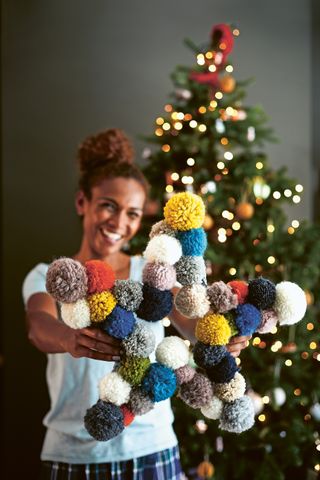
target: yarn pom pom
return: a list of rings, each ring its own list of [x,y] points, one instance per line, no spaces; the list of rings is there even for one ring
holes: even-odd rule
[[[62,303],[72,303],[85,297],[87,293],[87,278],[85,269],[80,262],[77,261],[70,258],[61,258],[56,260],[49,266],[46,277],[46,291],[56,300]]]
[[[85,299],[81,299],[73,303],[61,303],[61,317],[65,324],[74,329],[79,329],[87,327],[91,324],[90,315],[90,310],[88,305]]]
[[[203,343],[210,345],[226,345],[228,342],[231,335],[231,330],[226,318],[220,314],[209,313],[206,315],[197,322],[195,333],[196,338]]]
[[[155,336],[152,330],[148,325],[141,321],[140,321],[135,324],[133,332],[126,338],[122,341],[122,346],[127,356],[131,356],[147,358],[154,351],[155,347]]]
[[[264,310],[260,313],[262,313],[262,319],[258,329],[257,330],[258,333],[263,334],[270,333],[272,330],[276,325],[278,321],[278,318],[276,312],[272,309],[267,309],[269,310]]]
[[[183,285],[187,285],[198,284],[206,285],[206,270],[205,263],[203,257],[197,256],[182,256],[175,266],[176,271],[177,281]]]
[[[138,317],[147,321],[158,321],[162,319],[168,315],[171,311],[173,306],[173,296],[170,290],[161,291],[146,284],[143,287],[143,300],[140,305],[136,313],[137,313]]]
[[[277,284],[276,289],[276,298],[274,306],[274,309],[277,313],[280,325],[290,325],[294,324],[298,322],[304,317],[307,307],[306,296],[304,292],[297,284],[288,281],[284,281]]]
[[[176,236],[176,234],[175,230],[170,227],[164,220],[161,220],[153,225],[149,234],[150,239],[156,236],[164,234],[174,237]]]
[[[160,290],[171,290],[176,282],[176,271],[174,266],[169,264],[153,263],[147,262],[143,270],[143,283],[147,283],[151,286]]]
[[[84,419],[84,425],[89,434],[98,441],[107,441],[119,435],[124,430],[124,417],[121,409],[117,406],[111,403],[100,400],[98,402],[87,410]]]
[[[144,256],[148,262],[169,263],[167,264],[173,265],[179,260],[182,254],[182,249],[179,241],[175,238],[166,234],[162,234],[154,237],[149,241],[146,248],[144,252]]]
[[[110,372],[101,379],[99,383],[99,387],[100,399],[109,402],[113,403],[119,406],[124,403],[127,403],[129,399],[131,387],[129,383],[124,380],[117,372]]]
[[[120,406],[121,411],[123,415],[123,422],[125,427],[129,426],[133,421],[135,417],[135,416],[132,411],[128,408],[128,406],[124,404]]]
[[[204,253],[207,247],[207,239],[206,234],[203,228],[196,228],[186,231],[181,231],[177,233],[177,238],[180,242],[182,247],[182,251],[184,256],[203,256]]]
[[[148,412],[154,408],[154,404],[148,394],[144,390],[139,387],[133,387],[131,391],[128,405],[129,409],[133,412],[134,415],[142,415]]]
[[[231,310],[233,311],[226,312],[224,315],[227,320],[231,330],[231,336],[239,335],[237,334],[239,333],[235,323],[235,310]]]
[[[239,280],[233,280],[227,283],[232,288],[233,292],[237,295],[238,299],[238,303],[241,304],[245,303],[248,295],[248,285],[246,282]]]
[[[213,390],[212,385],[209,379],[204,375],[200,373],[196,372],[192,379],[188,382],[181,385],[178,392],[178,396],[188,405],[193,408],[200,408],[206,405],[211,399],[213,395]]]
[[[194,360],[199,367],[206,369],[211,367],[219,363],[223,358],[223,357],[227,355],[227,348],[223,345],[208,345],[198,341],[194,346],[193,353]]]
[[[108,291],[103,291],[105,292],[96,293],[88,297],[87,301],[89,305],[91,321],[94,322],[102,322],[112,312],[116,305],[116,300],[112,293]]]
[[[110,335],[118,339],[123,339],[127,337],[133,330],[135,325],[136,319],[133,313],[124,309],[117,305],[116,306],[111,313],[101,324],[101,328]]]
[[[189,359],[189,350],[186,344],[180,337],[174,336],[170,336],[164,338],[158,346],[156,350],[156,360],[160,363],[174,370],[175,370],[187,364]]]
[[[164,208],[164,216],[167,223],[174,229],[184,231],[201,227],[203,223],[205,214],[205,207],[201,198],[197,195],[187,192],[182,192],[177,194],[176,194],[169,199]]]
[[[215,395],[221,400],[225,402],[232,402],[238,398],[242,397],[244,394],[246,389],[246,385],[244,377],[238,372],[236,372],[233,379],[227,383],[216,383],[214,389]]]
[[[158,402],[166,399],[171,397],[174,393],[176,389],[177,384],[175,375],[172,369],[158,363],[153,363],[150,367],[143,380],[141,386],[154,402]]]
[[[118,370],[117,368],[117,373],[126,381],[130,384],[135,386],[140,384],[146,372],[150,365],[150,361],[149,358],[131,357],[125,357],[121,360]]]
[[[276,287],[274,283],[267,279],[261,277],[249,281],[248,290],[248,295],[247,302],[253,305],[259,309],[267,309],[271,308],[274,304],[276,295]]]
[[[238,297],[233,291],[231,287],[222,281],[217,281],[207,288],[207,295],[211,305],[212,311],[213,309],[215,312],[224,313],[238,306]]]
[[[119,306],[129,311],[136,311],[143,299],[142,284],[136,281],[130,280],[116,280],[112,291],[114,295]]]
[[[222,359],[220,363],[213,366],[207,369],[207,374],[211,381],[218,383],[228,383],[234,378],[235,374],[239,369],[236,362],[235,358],[227,351],[227,355]]]
[[[207,290],[205,286],[201,285],[194,284],[189,286],[183,286],[179,291],[175,297],[175,306],[180,313],[185,316],[189,318],[195,318],[202,317],[207,314],[210,308],[210,304],[208,299],[206,295]]]
[[[254,410],[252,400],[246,395],[242,397],[237,399],[233,402],[224,404],[223,409],[219,424],[219,427],[223,430],[234,433],[240,433],[249,429],[253,426],[254,422]]]
[[[250,335],[255,332],[261,323],[262,317],[261,312],[254,306],[248,303],[246,303],[238,306],[235,311],[234,322],[235,320],[236,327],[240,336],[245,336]]]
[[[201,407],[201,413],[206,417],[214,420],[219,419],[222,413],[223,407],[223,402],[218,398],[214,395],[211,399],[205,406]]]
[[[182,385],[184,383],[191,381],[194,376],[196,372],[195,369],[188,365],[185,365],[175,370],[175,373],[177,380],[178,385]]]
[[[88,282],[88,294],[96,293],[111,289],[113,287],[115,280],[115,274],[111,266],[103,261],[99,260],[90,260],[85,262],[85,266]]]

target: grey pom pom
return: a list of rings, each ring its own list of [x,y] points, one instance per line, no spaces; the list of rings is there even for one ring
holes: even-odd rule
[[[178,262],[175,265],[177,277],[177,281],[183,285],[187,285],[198,284],[206,285],[206,270],[205,263],[203,257],[197,256],[182,256]]]
[[[231,403],[226,403],[223,408],[222,414],[220,420],[219,427],[223,430],[234,433],[240,433],[249,429],[253,426],[254,422],[254,409],[252,399],[246,395],[237,399]]]
[[[216,312],[223,313],[227,312],[232,309],[236,308],[238,304],[238,298],[236,294],[232,290],[230,286],[226,284],[223,281],[213,282],[213,284],[207,288],[207,295],[209,299],[211,306],[212,310]]]
[[[134,415],[142,415],[148,412],[153,409],[154,405],[151,399],[144,390],[139,387],[134,387],[131,389],[128,407]]]
[[[150,239],[154,237],[155,236],[165,234],[173,237],[177,236],[175,230],[170,227],[164,220],[163,220],[154,224],[152,227],[149,235]]]
[[[84,298],[87,293],[87,278],[86,271],[82,264],[79,262],[70,258],[61,258],[56,260],[49,266],[46,277],[46,288],[49,294],[56,300],[63,303],[72,303]]]
[[[178,396],[188,405],[193,408],[200,408],[208,404],[211,399],[213,395],[213,390],[212,385],[209,379],[204,375],[200,373],[196,372],[192,379],[188,382],[181,385],[178,392]]]
[[[112,291],[116,299],[119,306],[127,310],[132,311],[137,310],[139,306],[143,299],[142,288],[142,284],[136,281],[130,280],[116,280]]]
[[[150,326],[142,321],[138,321],[135,326],[133,331],[127,338],[122,341],[122,346],[125,351],[126,356],[141,357],[147,358],[155,349],[155,336]]]

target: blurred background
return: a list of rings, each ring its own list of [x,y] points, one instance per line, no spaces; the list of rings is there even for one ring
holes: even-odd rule
[[[3,61],[2,134],[3,207],[2,270],[3,296],[1,369],[3,382],[2,435],[6,478],[35,478],[43,435],[41,420],[49,407],[44,378],[46,358],[28,343],[25,332],[21,287],[24,276],[39,261],[49,262],[59,255],[72,255],[78,246],[80,227],[73,208],[76,175],[74,158],[77,146],[84,137],[106,127],[123,128],[135,142],[138,162],[143,163],[144,142],[141,136],[154,134],[154,119],[162,112],[172,88],[170,74],[177,65],[194,63],[194,56],[182,42],[189,37],[198,45],[207,40],[213,24],[226,22],[235,25],[240,32],[231,55],[236,77],[243,79],[253,77],[255,81],[248,89],[247,104],[261,104],[280,142],[266,145],[265,150],[272,168],[287,166],[289,174],[305,187],[302,201],[293,207],[295,218],[313,220],[319,217],[319,87],[320,83],[319,62],[320,2],[309,0],[290,0],[259,2],[252,0],[203,0],[149,1],[108,0],[30,1],[4,0],[2,4],[2,57]]]

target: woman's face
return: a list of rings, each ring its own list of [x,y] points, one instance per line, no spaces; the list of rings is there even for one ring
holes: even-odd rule
[[[106,179],[92,188],[92,193],[90,201],[86,198],[83,192],[79,192],[76,201],[77,213],[83,217],[83,231],[84,239],[90,250],[93,258],[102,258],[114,253],[119,252],[124,245],[134,236],[139,228],[141,222],[146,194],[141,184],[137,180],[120,177],[116,178]]]

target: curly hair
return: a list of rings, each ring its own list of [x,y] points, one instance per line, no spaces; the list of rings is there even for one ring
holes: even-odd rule
[[[142,172],[137,165],[134,164],[134,149],[132,144],[123,131],[119,129],[114,128],[102,131],[94,135],[89,136],[79,145],[77,156],[77,160],[79,171],[79,178],[78,183],[79,189],[83,191],[87,198],[91,198],[92,187],[107,178],[114,178],[121,177],[135,179],[144,189],[147,195],[149,188],[148,183]]]

